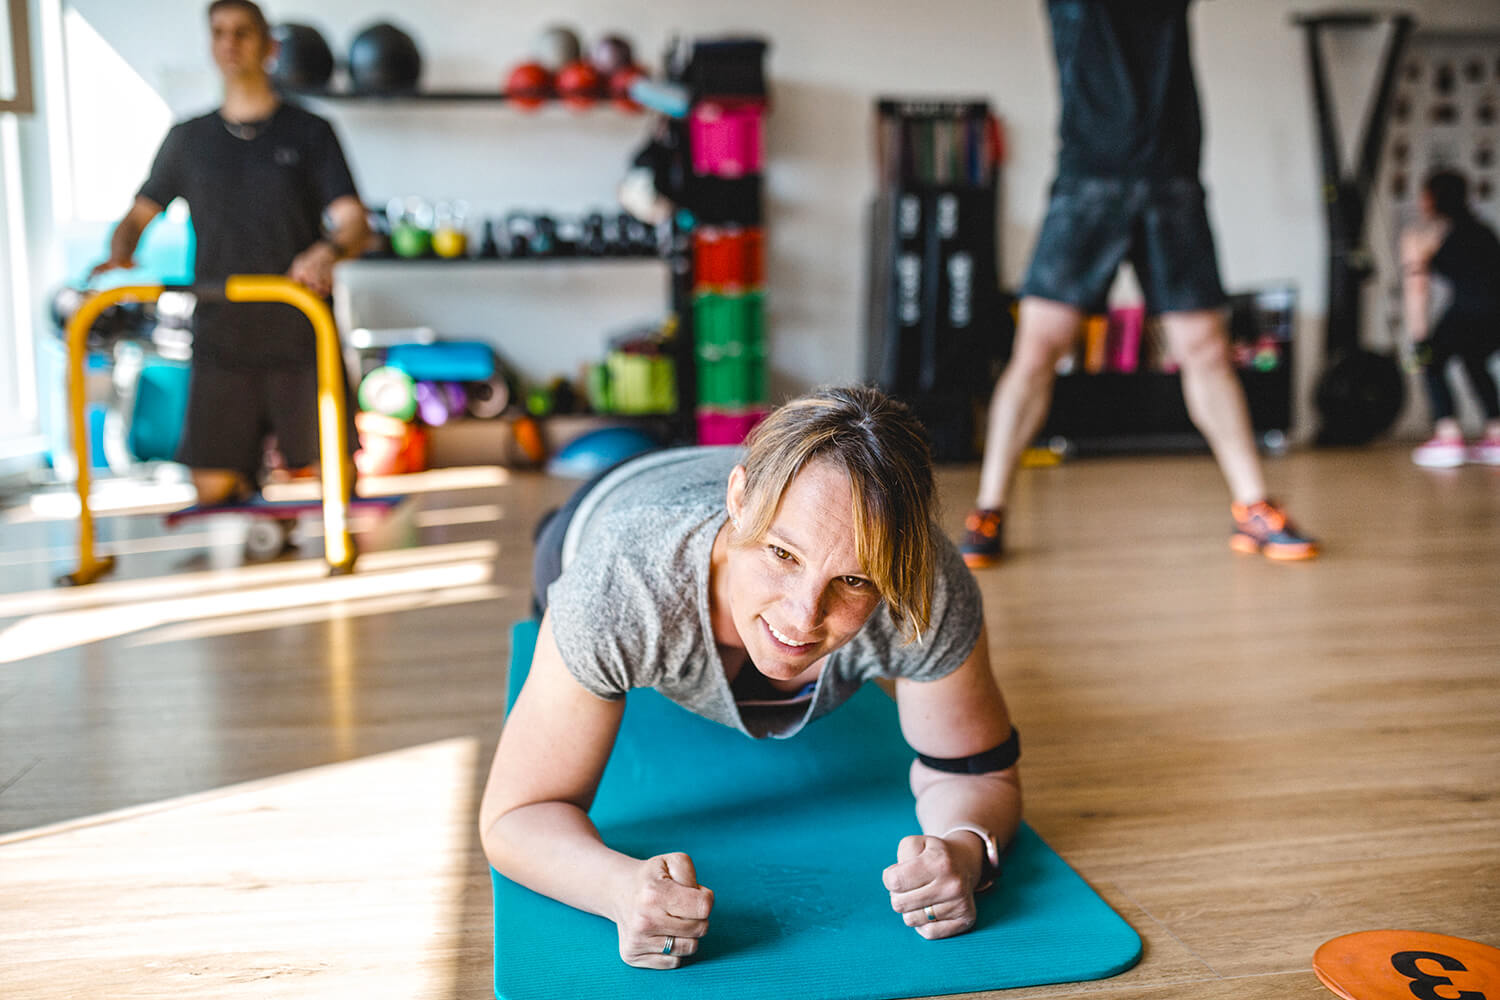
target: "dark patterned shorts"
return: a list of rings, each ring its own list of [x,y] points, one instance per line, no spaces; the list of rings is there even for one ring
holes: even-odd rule
[[[1126,258],[1133,264],[1150,313],[1213,309],[1225,304],[1202,185],[1194,178],[1143,179],[1139,178],[1060,177],[1054,182],[1048,208],[1020,294],[1066,303],[1086,312],[1103,312],[1118,266]]]

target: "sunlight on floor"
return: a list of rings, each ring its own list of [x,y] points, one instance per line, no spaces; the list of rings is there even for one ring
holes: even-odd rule
[[[45,602],[46,592],[12,595],[0,600],[0,615],[15,614],[16,607],[73,604],[69,608],[32,614],[0,631],[0,664],[179,623],[211,621],[220,624],[219,632],[266,629],[266,613],[293,612],[310,620],[492,598],[507,592],[491,584],[497,545],[491,541],[371,554],[356,575],[327,577],[321,564],[308,562],[231,571],[152,580],[119,582],[97,602]],[[252,575],[251,570],[303,570],[278,575],[268,572]],[[423,556],[419,564],[384,557]],[[90,588],[85,597],[100,597],[102,588]],[[49,596],[74,596],[79,591],[68,591]],[[361,607],[367,600],[376,602],[371,610]]]
[[[275,562],[193,572],[176,572],[166,576],[102,582],[72,589],[51,588],[0,595],[0,619],[51,611],[145,601],[224,590],[235,590],[286,582],[326,579],[329,570],[321,561],[301,560],[289,562]],[[494,558],[499,552],[498,543],[491,541],[468,541],[361,554],[358,566],[360,573],[472,559]]]
[[[339,601],[336,608],[327,604],[304,607],[293,607],[160,627],[140,636],[132,637],[125,643],[130,646],[142,646],[268,630],[329,620],[333,618],[346,619],[497,599],[511,594],[511,589],[490,584],[482,584],[368,598],[351,603]]]
[[[128,480],[104,480],[90,491],[90,509],[96,517],[125,516],[168,512],[193,503],[194,493],[191,484],[143,482]],[[440,468],[401,476],[361,477],[357,489],[361,497],[393,496],[496,487],[510,482],[509,470],[494,466]],[[9,523],[26,523],[77,519],[81,510],[75,491],[50,491],[33,494],[28,505],[4,512],[4,520]],[[290,501],[315,499],[321,496],[320,481],[310,480],[268,484],[262,492],[267,501]]]
[[[476,876],[473,790],[478,749],[473,739],[456,738],[0,837],[0,898],[27,901],[24,907],[0,907],[0,953],[27,978],[10,981],[13,996],[64,997],[77,969],[115,978],[130,996],[223,997],[451,996],[453,947],[463,925],[464,884]]]
[[[218,531],[176,533],[148,538],[133,538],[99,541],[96,548],[99,556],[126,556],[157,552],[185,551],[209,548],[226,542],[224,536]],[[417,511],[413,519],[416,528],[439,527],[496,522],[504,517],[504,508],[493,503],[468,506]],[[60,562],[76,557],[78,547],[74,545],[0,553],[0,566]],[[313,516],[301,519],[296,530],[299,537],[306,539],[323,537],[321,518]],[[350,516],[351,531],[355,533],[378,527],[383,521],[383,516],[354,513]],[[239,546],[244,541],[240,532],[226,544]]]

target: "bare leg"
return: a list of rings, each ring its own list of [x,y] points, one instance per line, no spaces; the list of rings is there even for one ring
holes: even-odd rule
[[[1057,362],[1073,348],[1083,317],[1078,308],[1046,299],[1027,297],[1021,301],[1017,333],[1013,353],[994,391],[990,404],[977,504],[980,508],[1002,508],[1007,501],[1021,454],[1043,425],[1050,405]]]
[[[1222,310],[1163,313],[1161,319],[1170,350],[1180,365],[1183,391],[1190,417],[1208,442],[1236,503],[1250,504],[1266,499],[1266,488],[1243,389],[1231,366],[1226,321]]]
[[[249,483],[237,472],[225,469],[192,468],[190,472],[198,497],[198,504],[206,506],[225,504],[245,499],[253,492]]]
[[[1444,441],[1461,442],[1464,436],[1461,425],[1455,417],[1445,417],[1434,422],[1434,437]]]

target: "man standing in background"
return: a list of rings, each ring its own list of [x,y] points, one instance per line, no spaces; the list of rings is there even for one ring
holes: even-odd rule
[[[1012,355],[992,397],[976,508],[969,514],[960,547],[970,568],[992,566],[1002,555],[1006,506],[1020,457],[1047,417],[1058,361],[1073,350],[1087,314],[1101,312],[1120,262],[1129,258],[1141,283],[1148,310],[1160,316],[1170,353],[1179,364],[1188,413],[1209,444],[1231,491],[1232,548],[1277,559],[1306,559],[1317,555],[1317,544],[1294,529],[1279,506],[1269,501],[1243,390],[1231,364],[1223,292],[1199,173],[1202,128],[1191,59],[1187,0],[1052,0],[1048,3],[1061,98],[1060,145],[1056,175],[1042,228],[1021,293],[1019,321]]]
[[[362,253],[370,237],[366,214],[340,146],[329,122],[279,98],[265,67],[275,48],[264,13],[252,0],[216,0],[208,7],[212,57],[223,78],[224,100],[219,109],[173,126],[130,210],[112,233],[109,258],[93,272],[130,267],[143,229],[176,197],[188,202],[196,236],[195,281],[216,282],[237,274],[284,274],[325,298],[331,291],[334,264]],[[196,309],[191,386],[178,460],[190,467],[200,504],[243,501],[257,489],[267,432],[272,434],[288,468],[311,466],[319,460],[315,342],[311,324],[297,308],[281,303],[200,302]],[[358,445],[351,425],[350,450]]]

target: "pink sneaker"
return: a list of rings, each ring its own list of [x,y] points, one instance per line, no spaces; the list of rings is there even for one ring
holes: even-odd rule
[[[1467,459],[1470,463],[1494,466],[1500,466],[1500,436],[1489,435],[1475,442],[1467,450]]]
[[[1455,468],[1463,465],[1468,460],[1468,450],[1461,439],[1447,439],[1434,437],[1412,451],[1412,460],[1416,465],[1426,468]]]

